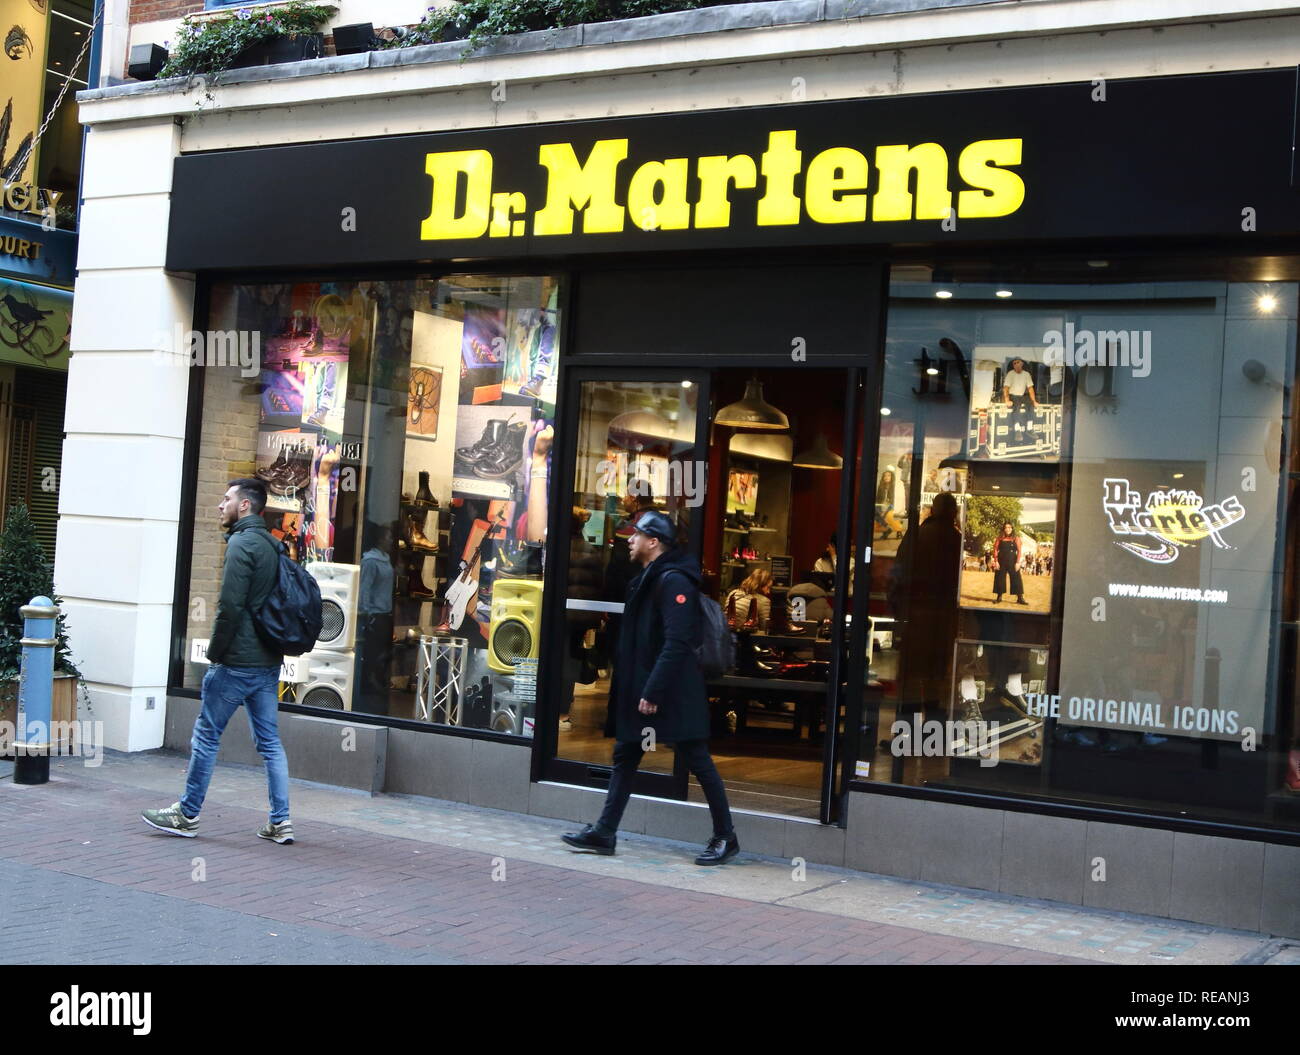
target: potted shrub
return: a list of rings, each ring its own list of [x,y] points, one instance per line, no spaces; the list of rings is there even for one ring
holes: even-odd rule
[[[159,72],[158,79],[216,73],[222,70],[321,57],[324,47],[324,35],[318,31],[338,10],[334,6],[310,4],[298,0],[287,4],[255,11],[246,8],[215,18],[184,18],[170,49],[168,61]]]
[[[33,523],[26,505],[19,503],[11,507],[0,539],[0,721],[16,722],[24,620],[18,610],[37,596],[49,596],[57,606],[61,601],[54,592],[53,569],[36,537]],[[52,704],[52,721],[76,721],[80,674],[72,659],[67,640],[64,615],[60,615],[57,622],[54,662],[54,690]]]

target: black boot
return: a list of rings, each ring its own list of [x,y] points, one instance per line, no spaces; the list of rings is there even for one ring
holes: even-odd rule
[[[615,854],[616,840],[616,835],[603,835],[592,825],[588,825],[577,833],[566,833],[561,836],[565,843],[576,850],[583,852],[589,852],[605,856],[609,856]]]
[[[427,470],[418,472],[419,486],[414,499],[414,503],[436,509],[439,507],[437,500],[429,488],[429,480],[430,474]]]
[[[736,833],[733,831],[727,835],[714,835],[710,840],[705,849],[695,860],[695,864],[703,866],[721,865],[732,859],[738,854],[740,847]]]
[[[506,433],[509,419],[490,419],[485,426],[482,436],[471,446],[459,448],[455,451],[456,470],[472,471],[477,460],[490,451],[494,450],[501,442]]]

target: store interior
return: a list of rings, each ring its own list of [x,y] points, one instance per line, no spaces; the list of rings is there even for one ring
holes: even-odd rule
[[[581,386],[568,580],[570,673],[562,690],[558,758],[606,765],[610,748],[604,732],[608,710],[610,645],[618,630],[618,612],[588,610],[620,602],[631,574],[626,553],[630,519],[642,509],[659,508],[675,518],[683,544],[698,543],[706,592],[720,602],[737,636],[736,668],[709,682],[713,755],[735,806],[778,814],[812,817],[818,816],[834,597],[834,576],[843,466],[845,371],[718,369],[697,382],[586,381]],[[647,752],[642,768],[663,774],[673,768],[671,752]],[[697,455],[696,435],[704,435],[708,449]],[[707,407],[700,404],[700,388],[710,393]],[[692,780],[690,798],[703,795]]]

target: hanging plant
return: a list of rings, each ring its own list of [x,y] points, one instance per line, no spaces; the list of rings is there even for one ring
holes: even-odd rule
[[[315,33],[337,13],[337,7],[294,1],[272,9],[253,11],[245,7],[223,17],[198,19],[186,17],[179,28],[178,38],[170,49],[168,61],[159,72],[158,79],[216,73],[228,69],[250,47],[281,37],[294,37]]]

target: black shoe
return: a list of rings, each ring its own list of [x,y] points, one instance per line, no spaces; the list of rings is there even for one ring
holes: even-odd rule
[[[1021,605],[1028,605],[1028,603],[1023,597],[1017,598],[1016,604]]]
[[[472,473],[478,459],[496,448],[505,436],[511,419],[490,419],[485,426],[481,437],[473,445],[456,449],[454,456],[456,472]]]
[[[593,825],[587,825],[580,833],[563,833],[562,838],[565,843],[575,850],[609,856],[615,854],[616,840],[616,835],[601,835]]]
[[[997,594],[999,595],[994,596],[993,601],[995,603],[1000,604],[1002,599],[1002,594]]]
[[[729,836],[714,835],[710,840],[705,849],[695,860],[695,864],[703,866],[721,865],[735,857],[739,852],[740,846],[736,835],[733,831]]]

